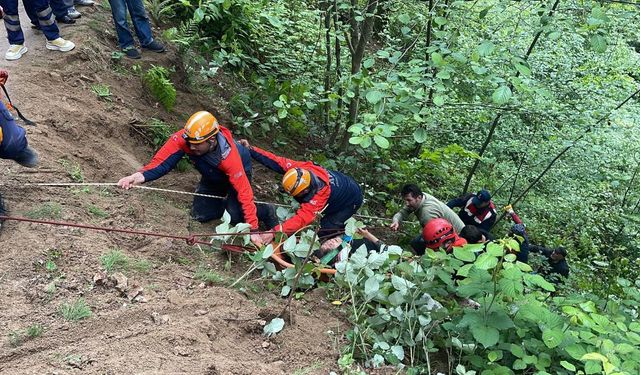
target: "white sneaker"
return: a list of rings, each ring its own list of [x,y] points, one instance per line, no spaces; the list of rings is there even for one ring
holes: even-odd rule
[[[26,46],[22,45],[15,45],[11,44],[5,54],[6,61],[7,60],[16,60],[22,57],[22,55],[26,53],[28,50]]]
[[[64,52],[70,51],[74,49],[76,45],[72,42],[59,37],[60,38],[54,39],[56,40],[47,41],[46,46],[47,49],[52,50]]]

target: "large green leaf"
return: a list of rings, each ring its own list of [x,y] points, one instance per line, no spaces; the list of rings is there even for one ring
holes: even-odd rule
[[[487,270],[493,268],[497,265],[498,261],[498,258],[487,253],[483,253],[475,260],[474,265],[479,269],[483,270]]]
[[[453,254],[456,258],[466,262],[473,262],[475,259],[475,253],[474,253],[470,250],[466,248],[454,247]]]
[[[505,104],[509,101],[512,96],[512,92],[511,90],[508,86],[504,85],[499,87],[493,92],[492,97],[493,102],[499,105],[501,105]]]
[[[564,334],[562,330],[558,329],[553,329],[549,330],[544,330],[542,338],[546,346],[550,348],[554,348],[558,346],[562,342],[564,338]]]
[[[375,104],[379,102],[384,96],[385,95],[381,92],[377,90],[371,90],[367,92],[366,97],[367,101],[371,103],[371,104]]]
[[[483,325],[476,325],[471,327],[471,331],[473,336],[475,340],[482,344],[486,348],[492,347],[497,344],[499,340],[499,332],[496,328]]]
[[[590,45],[593,51],[600,53],[606,52],[607,48],[607,41],[605,37],[601,35],[597,34],[593,35],[589,38]]]

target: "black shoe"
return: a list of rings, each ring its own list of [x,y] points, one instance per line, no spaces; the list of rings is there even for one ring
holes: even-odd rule
[[[130,59],[139,59],[141,58],[141,54],[139,50],[137,48],[133,47],[129,47],[125,49],[124,48],[122,52],[124,52],[126,57]]]
[[[152,42],[145,46],[143,46],[143,48],[157,53],[161,53],[165,51],[165,46],[161,43],[155,40],[152,41]]]
[[[56,21],[59,23],[70,24],[75,24],[76,22],[76,20],[72,18],[67,15],[65,15],[61,17],[56,17]]]

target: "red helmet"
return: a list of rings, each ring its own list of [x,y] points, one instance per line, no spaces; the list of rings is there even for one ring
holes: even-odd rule
[[[429,221],[424,227],[422,233],[423,238],[425,241],[428,248],[436,250],[443,247],[449,252],[457,236],[451,223],[450,223],[445,219],[441,218],[437,218]]]

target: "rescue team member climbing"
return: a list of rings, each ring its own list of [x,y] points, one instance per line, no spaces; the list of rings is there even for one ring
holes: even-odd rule
[[[473,225],[485,231],[489,232],[496,220],[496,212],[494,203],[491,200],[491,195],[487,190],[483,189],[476,194],[471,194],[450,200],[447,204],[450,208],[460,207],[459,216],[465,225]]]
[[[460,218],[446,205],[435,197],[425,193],[416,184],[407,184],[402,187],[400,194],[406,205],[393,216],[390,228],[394,231],[398,230],[402,222],[413,212],[418,219],[421,227],[423,227],[431,220],[437,218],[443,218],[454,225],[455,231],[461,231],[465,225]],[[421,234],[411,241],[411,245],[416,254],[420,255],[424,254],[426,245]]]
[[[250,182],[251,174],[251,159],[247,149],[234,141],[230,130],[220,125],[215,117],[210,112],[200,111],[191,116],[183,129],[173,134],[154,156],[150,162],[139,171],[119,180],[118,186],[127,189],[160,178],[173,169],[182,158],[186,154],[202,176],[197,188],[197,193],[227,197],[223,200],[214,198],[195,196],[193,200],[192,213],[193,219],[203,222],[221,218],[226,208],[231,216],[231,223],[247,222],[253,231],[258,229],[258,218],[270,228],[276,225],[275,208],[271,205],[261,204],[256,207]],[[261,244],[259,234],[251,234],[251,240],[257,245]]]
[[[17,125],[13,117],[2,101],[0,101],[0,158],[13,160],[26,167],[35,167],[38,163],[38,157],[36,152],[28,146],[28,142],[26,136],[26,131],[21,127]],[[0,86],[4,86],[8,77],[7,71],[0,69]],[[0,193],[0,216],[7,215],[2,196]],[[0,220],[0,230],[2,226],[2,220]]]
[[[458,235],[452,224],[444,218],[437,218],[429,221],[424,227],[422,233],[423,238],[428,248],[434,250],[444,249],[447,253],[451,253],[454,247],[461,247],[467,244],[466,240]]]
[[[284,175],[282,179],[282,188],[301,204],[295,215],[280,225],[275,226],[273,230],[290,234],[308,225],[314,221],[318,213],[322,213],[318,235],[321,239],[344,230],[346,221],[357,212],[363,202],[363,195],[360,187],[351,177],[336,171],[328,170],[311,161],[297,161],[278,156],[255,146],[250,146],[248,140],[241,140],[240,143],[249,148],[251,157],[273,171]],[[262,237],[262,243],[270,243],[274,237],[274,233],[264,233]]]

